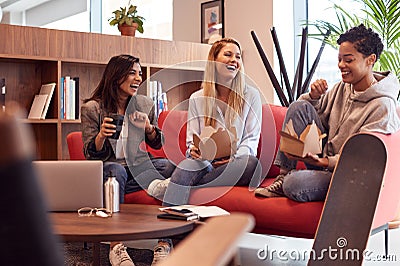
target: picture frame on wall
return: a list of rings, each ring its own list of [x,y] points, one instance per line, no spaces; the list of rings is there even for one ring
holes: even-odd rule
[[[224,37],[224,0],[214,0],[202,3],[201,4],[201,42],[211,44],[220,39]]]

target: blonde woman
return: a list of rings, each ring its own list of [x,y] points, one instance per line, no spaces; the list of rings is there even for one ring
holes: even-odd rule
[[[251,186],[256,187],[260,184],[261,170],[256,156],[261,127],[261,101],[259,93],[256,89],[246,84],[243,66],[241,49],[239,44],[235,39],[225,38],[214,43],[209,52],[201,89],[192,94],[189,101],[187,128],[187,158],[178,165],[172,174],[170,179],[153,181],[149,186],[148,193],[154,197],[163,199],[163,206],[181,205],[188,203],[191,188],[205,186]],[[216,160],[208,161],[203,159],[199,149],[194,146],[193,134],[200,135],[206,126],[210,126],[216,129],[221,128],[226,129],[235,128],[237,136],[237,149],[235,154],[228,158],[220,158]],[[170,252],[172,248],[172,243],[170,239],[160,239],[154,251],[153,265],[164,259]]]
[[[254,88],[246,84],[240,45],[236,40],[229,38],[223,38],[213,44],[209,52],[201,89],[192,94],[189,100],[187,131],[187,158],[179,164],[173,173],[170,180],[161,181],[154,181],[149,187],[155,197],[162,197],[166,190],[163,200],[165,206],[187,204],[191,187],[204,185],[211,186],[245,186],[249,185],[257,186],[260,181],[260,168],[256,157],[261,127],[261,101],[259,92]],[[204,160],[198,148],[193,145],[193,134],[200,135],[206,126],[210,126],[216,129],[221,128],[229,130],[234,126],[237,137],[237,149],[235,154],[228,158],[222,158],[211,161]]]

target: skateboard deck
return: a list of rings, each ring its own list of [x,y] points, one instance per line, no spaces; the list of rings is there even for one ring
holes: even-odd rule
[[[382,185],[387,156],[385,147],[381,140],[370,134],[357,134],[348,139],[344,145],[337,165],[333,174],[329,190],[327,196],[314,241],[313,248],[308,263],[309,266],[318,265],[361,265],[363,260],[363,252],[365,251],[370,234],[378,199]]]

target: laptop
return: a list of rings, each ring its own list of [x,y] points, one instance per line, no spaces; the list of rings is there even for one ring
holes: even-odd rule
[[[80,208],[84,207],[99,208],[103,207],[103,162],[95,160],[60,160],[58,161],[33,161],[33,169],[36,171],[39,187],[42,191],[46,202],[48,211],[76,211]]]

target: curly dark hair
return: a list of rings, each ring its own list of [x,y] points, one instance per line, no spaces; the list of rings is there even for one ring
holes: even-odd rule
[[[339,45],[342,43],[347,41],[353,43],[356,50],[366,56],[373,54],[377,55],[376,56],[376,61],[378,60],[383,49],[383,44],[380,36],[376,33],[370,28],[367,29],[362,23],[360,25],[352,28],[347,31],[339,36],[337,43]]]

